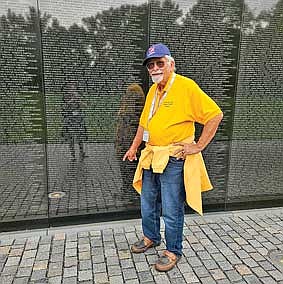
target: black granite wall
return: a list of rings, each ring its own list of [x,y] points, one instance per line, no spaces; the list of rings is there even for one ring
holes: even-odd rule
[[[97,1],[31,0],[21,1],[9,0],[1,4],[0,13],[0,223],[27,220],[47,220],[58,217],[113,213],[113,217],[139,208],[139,197],[130,186],[136,164],[120,161],[134,136],[147,91],[150,83],[145,70],[141,65],[145,50],[152,43],[163,42],[169,46],[176,61],[177,73],[193,78],[224,110],[224,119],[214,140],[203,153],[214,187],[213,191],[203,194],[204,205],[227,209],[234,204],[258,201],[283,200],[283,45],[283,1],[237,0],[129,0]]]

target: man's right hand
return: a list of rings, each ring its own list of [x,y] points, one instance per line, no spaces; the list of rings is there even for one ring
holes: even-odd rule
[[[137,160],[137,155],[136,157],[137,149],[133,147],[130,147],[128,151],[125,154],[123,158],[123,161],[126,161],[127,159],[132,162],[133,160]]]

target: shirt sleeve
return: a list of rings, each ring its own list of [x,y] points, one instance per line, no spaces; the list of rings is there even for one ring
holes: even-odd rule
[[[146,113],[147,113],[146,108],[146,104],[143,109],[142,113],[140,117],[139,124],[141,126],[145,129],[147,128],[147,124]]]
[[[140,117],[139,124],[141,126],[145,129],[147,129],[148,119],[151,105],[153,97],[153,85],[150,89],[146,98],[145,104],[141,115]]]
[[[191,86],[189,89],[189,104],[188,109],[189,119],[204,125],[205,124],[211,119],[222,112],[221,110],[214,100],[209,97],[194,81],[191,82]]]

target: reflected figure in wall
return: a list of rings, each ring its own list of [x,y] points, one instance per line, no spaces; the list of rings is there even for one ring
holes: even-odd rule
[[[129,193],[132,186],[132,182],[135,170],[137,163],[130,163],[129,161],[123,162],[122,159],[125,153],[131,144],[133,139],[135,136],[137,127],[139,124],[139,118],[141,114],[145,101],[145,95],[141,87],[137,84],[134,83],[129,85],[124,95],[122,96],[119,110],[117,120],[116,138],[115,143],[115,148],[118,160],[120,164],[120,170],[122,178],[123,184],[122,190]],[[139,152],[137,154],[139,157]]]
[[[62,112],[63,122],[63,126],[62,135],[65,141],[69,143],[69,148],[71,156],[72,161],[76,160],[75,144],[79,144],[79,159],[81,160],[87,157],[85,148],[84,143],[88,139],[83,110],[82,110],[85,105],[81,100],[81,97],[79,93],[75,84],[73,83],[68,83],[64,89],[63,102]]]

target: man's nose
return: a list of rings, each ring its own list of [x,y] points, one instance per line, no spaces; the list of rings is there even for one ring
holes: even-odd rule
[[[152,70],[155,71],[160,69],[157,64],[158,63],[154,62],[154,65]]]

